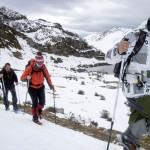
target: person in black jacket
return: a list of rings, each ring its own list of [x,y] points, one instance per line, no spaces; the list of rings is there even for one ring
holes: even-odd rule
[[[16,74],[13,70],[12,68],[11,70],[11,65],[8,63],[6,63],[2,70],[0,72],[0,79],[2,83],[3,91],[4,98],[3,99],[6,110],[6,111],[9,110],[8,92],[10,91],[12,95],[13,106],[13,110],[16,111],[18,110],[17,101],[18,101],[17,98],[15,87],[14,81],[15,82],[17,86],[18,84],[18,79]]]

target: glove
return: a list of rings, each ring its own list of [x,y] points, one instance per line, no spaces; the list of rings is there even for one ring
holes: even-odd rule
[[[31,80],[31,75],[28,75],[27,78],[27,80]]]
[[[0,78],[4,77],[3,76],[3,74],[0,74]]]
[[[20,83],[16,82],[16,86],[20,85],[18,84]]]
[[[55,89],[53,85],[50,85],[50,89],[54,91],[55,91]]]

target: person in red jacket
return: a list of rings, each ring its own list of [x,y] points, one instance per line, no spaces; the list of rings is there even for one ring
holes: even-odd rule
[[[39,118],[41,119],[42,115],[42,108],[44,107],[45,103],[45,93],[44,78],[46,79],[48,84],[50,88],[51,89],[55,92],[54,87],[51,80],[50,75],[45,65],[44,64],[44,58],[41,52],[37,52],[37,56],[36,54],[35,59],[30,60],[30,63],[25,70],[20,79],[23,81],[26,81],[26,79],[29,83],[28,91],[30,96],[32,100],[32,108],[33,122],[40,124],[38,117]]]

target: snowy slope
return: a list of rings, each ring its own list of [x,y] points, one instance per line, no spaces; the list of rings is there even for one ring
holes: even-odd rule
[[[114,78],[113,75],[109,75],[95,72],[81,72],[73,71],[73,69],[83,69],[78,65],[93,65],[102,62],[94,58],[88,58],[71,56],[67,57],[63,56],[58,56],[53,54],[49,54],[45,52],[44,57],[45,63],[51,75],[51,78],[56,89],[56,108],[64,108],[64,114],[57,114],[57,116],[64,118],[69,118],[73,114],[76,120],[77,120],[83,124],[88,125],[93,121],[98,123],[98,127],[110,128],[110,122],[101,117],[103,111],[108,111],[110,117],[112,117],[116,94],[117,83],[118,79]],[[3,149],[10,150],[15,150],[16,145],[14,141],[19,141],[21,145],[17,146],[21,148],[24,142],[25,149],[47,150],[51,147],[56,150],[63,149],[73,150],[77,149],[86,150],[106,149],[106,143],[91,138],[79,133],[74,132],[52,124],[44,120],[44,127],[35,126],[31,121],[31,116],[25,115],[14,115],[13,113],[4,111],[4,106],[0,106],[0,112],[1,118],[4,118],[3,122],[0,126],[0,132],[4,137],[1,141],[0,146]],[[51,35],[58,37],[68,36],[61,30],[56,29],[60,24],[55,24],[41,20],[31,21],[26,19],[26,17],[15,13],[16,12],[8,13],[9,19],[16,17],[19,20],[9,20],[8,24],[12,27],[18,25],[18,31],[23,30],[24,33],[38,43],[42,44],[49,42],[53,44],[49,37]],[[0,67],[1,69],[6,62],[9,62],[13,68],[18,70],[16,72],[19,79],[25,67],[25,66],[30,59],[35,57],[36,49],[30,47],[25,39],[18,36],[15,36],[21,46],[21,50],[17,50],[13,48],[8,49],[0,48]],[[103,33],[96,33],[87,37],[86,40],[92,45],[105,52],[111,48],[123,37],[125,33],[130,31],[130,29],[113,29]],[[126,105],[124,104],[126,100],[120,91],[114,126],[114,129],[123,132],[128,125],[128,115],[129,111]],[[19,99],[23,105],[26,95],[26,84],[19,81],[20,85],[16,87],[18,99]],[[46,82],[45,81],[46,89],[46,103],[45,108],[50,106],[53,107],[53,100],[52,91],[50,91]],[[21,59],[15,58],[13,52],[17,52],[21,54]],[[54,59],[58,58],[62,59],[62,63],[54,63]],[[119,150],[119,147],[112,145],[111,150]],[[41,140],[43,144],[37,142],[37,147],[34,147],[32,143],[34,143]],[[84,91],[85,95],[78,95],[79,90]],[[5,139],[10,140],[11,145],[6,145]],[[95,96],[95,92],[102,96],[106,99],[102,101],[101,96]],[[27,101],[31,101],[29,94],[28,96]],[[11,129],[7,126],[12,124]],[[9,100],[11,100],[11,96],[9,93]],[[85,85],[80,84],[84,81]],[[9,132],[11,136],[7,136]],[[143,22],[142,27],[145,26]],[[45,26],[42,29],[41,26]],[[74,38],[80,38],[75,36]],[[5,128],[8,128],[6,132]],[[73,138],[67,138],[69,137],[75,137]]]
[[[105,119],[101,118],[101,112],[106,109],[110,114],[110,118],[112,115],[115,100],[116,90],[108,87],[115,87],[118,85],[115,83],[104,83],[110,81],[117,81],[112,75],[101,75],[98,81],[97,76],[92,73],[80,73],[72,71],[71,68],[79,68],[76,66],[83,64],[94,64],[100,62],[93,58],[94,59],[81,58],[83,57],[77,58],[73,56],[71,57],[58,56],[63,60],[63,63],[55,64],[53,60],[49,59],[52,57],[57,59],[59,57],[52,54],[46,54],[45,52],[44,56],[46,65],[51,75],[52,80],[57,90],[56,107],[60,108],[64,108],[65,114],[58,114],[58,116],[65,118],[69,118],[72,113],[80,123],[84,120],[86,125],[90,125],[91,121],[97,122],[99,127],[103,127],[109,129],[111,124]],[[34,58],[36,51],[35,49],[31,49],[22,39],[18,39],[23,47],[23,51],[21,51],[23,59],[18,59],[12,56],[12,51],[16,51],[14,49],[10,50],[0,49],[1,53],[0,60],[1,68],[6,62],[10,62],[13,68],[21,70],[16,72],[19,78],[20,78],[25,66],[30,58]],[[123,132],[126,129],[128,120],[128,115],[127,117],[128,110],[124,103],[126,100],[120,91],[120,99],[115,122],[114,129],[118,130]],[[49,107],[49,106],[53,107],[53,99],[52,94],[49,94],[49,88],[45,82],[46,86],[46,104],[45,108]],[[22,103],[24,102],[26,94],[26,86],[20,82],[19,89],[20,96],[19,96]],[[95,92],[104,96],[106,100],[100,100],[100,97],[95,96]],[[82,90],[85,92],[85,95],[79,95],[77,91]],[[77,78],[77,81],[73,79],[71,80],[65,77],[72,77]],[[85,85],[81,85],[81,81],[85,83]],[[30,97],[28,95],[28,101],[31,101]],[[9,95],[9,99],[11,100],[11,95]],[[120,120],[123,122],[120,124]]]
[[[81,133],[70,130],[59,126],[49,122],[45,120],[43,120],[44,125],[43,126],[39,126],[35,124],[31,121],[31,116],[30,116],[26,114],[25,115],[21,114],[16,114],[10,111],[6,112],[4,109],[4,107],[0,105],[0,116],[1,120],[0,129],[1,140],[0,145],[1,150],[47,150],[51,149],[56,150],[63,150],[61,149],[68,150],[105,150],[107,145],[107,143],[106,143],[85,135]],[[111,143],[110,148],[112,150],[121,150],[122,148]]]
[[[94,46],[95,47],[99,50],[100,50],[105,53],[110,49],[123,38],[123,37],[127,32],[131,31],[131,29],[121,28],[116,28],[109,30],[103,33],[94,33],[84,38],[89,44]]]
[[[92,121],[98,122],[98,127],[110,128],[110,122],[105,119],[101,117],[103,111],[108,111],[111,118],[113,111],[114,103],[116,92],[117,83],[113,82],[117,80],[111,75],[106,75],[95,73],[90,73],[84,72],[80,73],[76,71],[73,71],[73,69],[83,69],[78,67],[80,65],[93,65],[97,63],[104,62],[93,58],[93,52],[92,54],[92,58],[77,57],[73,56],[68,57],[62,56],[58,56],[53,54],[49,54],[45,52],[44,55],[45,63],[51,75],[52,80],[57,92],[56,105],[59,108],[64,108],[65,114],[58,114],[59,117],[68,118],[73,114],[78,121],[83,122],[87,125],[90,125]],[[52,23],[41,20],[31,21],[26,19],[26,17],[18,14],[16,15],[16,12],[8,13],[10,10],[4,9],[5,11],[8,10],[8,12],[4,12],[9,19],[8,23],[11,27],[16,26],[17,30],[19,31],[23,30],[24,34],[42,43],[47,42],[50,32],[45,32],[53,29],[51,33],[55,35],[57,31],[57,35],[64,36],[60,32],[64,30],[56,30],[61,27],[57,24]],[[19,36],[15,35],[16,38],[21,46],[21,50],[17,50],[13,48],[7,49],[0,49],[0,67],[2,68],[5,63],[7,62],[11,63],[12,68],[20,70],[16,72],[19,78],[23,72],[25,66],[30,59],[34,57],[37,50],[30,47],[27,41]],[[118,130],[122,132],[125,130],[128,124],[128,118],[127,114],[129,109],[124,105],[125,99],[120,91],[120,100],[118,104],[119,106],[117,111],[114,129]],[[107,39],[104,41],[112,41],[112,37],[118,33],[120,35],[123,31],[117,30],[112,30],[102,35],[102,40]],[[52,94],[49,94],[50,90],[46,82],[46,104],[45,108],[53,105],[53,99]],[[21,103],[23,103],[25,99],[26,93],[26,88],[25,83],[20,82],[19,88],[20,98]],[[15,58],[13,52],[17,52],[21,55],[21,59]],[[56,59],[59,58],[64,62],[56,64],[53,59]],[[80,96],[78,93],[81,89],[85,94]],[[95,96],[96,94],[104,96],[105,100],[101,100],[101,96]],[[14,20],[14,15],[18,16],[16,20]],[[28,101],[32,101],[31,100],[28,94]],[[11,100],[11,95],[9,95],[9,100]],[[80,84],[84,81],[85,85]],[[77,38],[75,35],[73,38]],[[108,47],[104,43],[104,46]],[[71,77],[73,79],[68,79]],[[122,120],[122,123],[119,121]],[[40,32],[42,29],[42,33]]]
[[[56,114],[60,117],[65,118],[69,118],[72,114],[76,117],[74,118],[83,124],[90,125],[92,121],[97,122],[99,127],[110,128],[110,122],[105,119],[101,117],[103,111],[108,111],[111,117],[112,117],[116,94],[117,83],[113,82],[118,80],[111,75],[84,72],[80,73],[71,69],[79,69],[78,65],[93,65],[101,62],[96,59],[92,57],[91,59],[82,57],[76,57],[72,56],[68,57],[62,56],[58,56],[53,54],[43,53],[44,55],[45,63],[51,75],[52,80],[57,92],[56,103],[56,108],[64,108],[64,114]],[[17,26],[18,31],[22,30],[27,36],[33,38],[37,42],[42,44],[43,43],[48,42],[50,33],[54,35],[62,36],[65,34],[61,34],[61,30],[51,27],[55,24],[42,20],[32,21],[26,20],[25,16],[21,16],[17,14],[19,20],[13,20],[8,22],[10,26]],[[30,47],[25,39],[18,36],[16,38],[21,46],[21,50],[17,50],[13,48],[7,49],[0,49],[0,68],[7,62],[11,63],[12,68],[20,70],[16,72],[19,78],[23,72],[25,66],[30,59],[35,57],[36,49]],[[126,100],[121,91],[120,92],[114,127],[114,129],[123,132],[128,125],[128,109],[124,103]],[[104,50],[108,49],[120,39],[126,31],[115,29],[109,31],[104,34],[100,34],[96,35],[97,43],[101,43],[101,47]],[[19,100],[23,103],[25,99],[26,95],[26,84],[19,81],[19,88],[17,88],[17,93]],[[49,106],[53,107],[53,100],[52,93],[45,82],[46,88],[46,103],[45,108],[49,107]],[[21,59],[14,58],[13,52],[17,52],[21,54]],[[64,62],[56,64],[52,58],[56,59],[59,58]],[[85,95],[78,95],[79,90],[84,91]],[[100,96],[95,96],[95,93],[97,93],[106,99],[102,101]],[[27,101],[31,101],[29,94]],[[11,96],[9,93],[9,100],[11,100]],[[93,41],[95,40],[95,36],[92,37]],[[84,81],[85,85],[80,84]],[[11,13],[9,13],[10,18],[11,20]],[[49,31],[53,28],[52,32]],[[42,24],[43,28],[40,28]],[[72,77],[72,79],[68,78]]]

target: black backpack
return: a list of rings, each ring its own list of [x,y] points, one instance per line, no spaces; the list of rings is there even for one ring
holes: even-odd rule
[[[29,60],[25,67],[25,69],[29,66],[31,65],[31,61],[33,60]]]
[[[134,47],[132,52],[128,57],[123,66],[124,70],[123,74],[122,75],[122,80],[123,82],[126,75],[126,71],[131,61],[132,57],[138,53],[142,47],[145,41],[147,33],[145,31],[141,30],[140,31],[139,37]],[[122,61],[120,61],[120,62],[115,64],[114,71],[113,69],[114,75],[115,77],[119,78],[120,74],[121,66]]]

